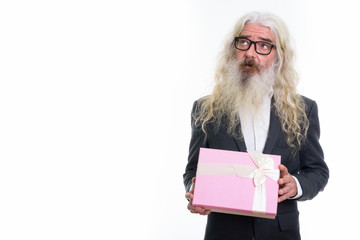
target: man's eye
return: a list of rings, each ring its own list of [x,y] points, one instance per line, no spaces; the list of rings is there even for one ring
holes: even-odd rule
[[[265,43],[261,43],[260,45],[261,49],[262,49],[266,50],[270,48],[270,45]]]
[[[240,44],[244,46],[248,45],[248,41],[244,40],[240,40]]]

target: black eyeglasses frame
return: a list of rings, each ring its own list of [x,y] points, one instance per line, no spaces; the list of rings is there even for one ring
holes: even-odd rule
[[[252,45],[253,43],[255,47],[255,52],[261,55],[269,55],[274,47],[275,49],[276,47],[277,46],[269,42],[263,41],[253,41],[247,38],[243,37],[235,37],[234,42],[234,47],[237,49],[241,51],[248,51]],[[270,45],[271,47],[269,53],[266,54],[258,52],[257,49],[257,43],[265,43]],[[239,39],[244,39],[250,42],[249,47],[246,49],[240,49],[236,47],[237,43]]]

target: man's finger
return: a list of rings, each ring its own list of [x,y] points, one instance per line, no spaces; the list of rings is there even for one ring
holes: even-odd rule
[[[210,211],[208,210],[207,210],[204,208],[200,207],[196,207],[195,209],[197,212],[198,213],[202,215],[208,215],[206,213]]]
[[[192,183],[194,183],[195,185],[196,177],[193,177],[192,179]]]
[[[289,186],[284,186],[284,187],[279,189],[279,195],[283,195],[291,191],[292,188]]]
[[[279,185],[283,185],[291,182],[292,181],[291,176],[292,175],[287,175],[285,176],[284,176],[280,178],[279,177],[278,183]]]
[[[288,174],[288,170],[284,165],[280,164],[279,167],[280,172],[280,176],[283,176]]]
[[[202,207],[194,206],[190,203],[192,202],[189,202],[187,207],[190,212],[193,213],[199,214],[202,215],[206,215],[210,214],[211,211],[206,209]]]
[[[289,197],[285,195],[283,195],[279,197],[278,200],[279,203],[287,199]]]
[[[282,186],[290,182],[289,181],[288,179],[284,177],[285,178],[279,178],[278,183],[281,187]]]
[[[185,195],[186,199],[191,200],[193,199],[193,194],[191,192],[187,192]]]
[[[291,197],[291,194],[288,192],[284,192],[284,195],[283,193],[280,197],[279,195],[278,202],[281,202]]]

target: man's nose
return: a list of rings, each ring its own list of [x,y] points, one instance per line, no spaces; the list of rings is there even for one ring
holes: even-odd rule
[[[255,48],[255,44],[251,44],[250,48],[245,52],[245,56],[253,58],[253,56],[254,58],[256,53]]]

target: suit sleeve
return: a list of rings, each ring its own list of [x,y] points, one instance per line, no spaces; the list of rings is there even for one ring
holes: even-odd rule
[[[312,105],[308,105],[309,109],[308,117],[309,121],[309,126],[307,134],[306,141],[304,146],[300,152],[300,171],[294,175],[299,181],[303,191],[303,194],[299,200],[302,201],[309,200],[315,197],[319,192],[323,190],[326,185],[328,181],[329,175],[329,170],[324,160],[324,156],[323,151],[319,142],[320,134],[320,128],[318,114],[318,108],[316,102],[312,101]]]
[[[198,159],[200,147],[206,147],[206,137],[204,132],[202,131],[201,126],[195,126],[195,121],[193,116],[195,116],[197,111],[197,102],[195,102],[192,109],[191,120],[191,128],[192,128],[190,144],[189,149],[188,162],[185,169],[185,173],[183,175],[183,179],[186,191],[188,192],[190,189],[192,182],[192,178],[196,176],[197,165],[198,163]]]

